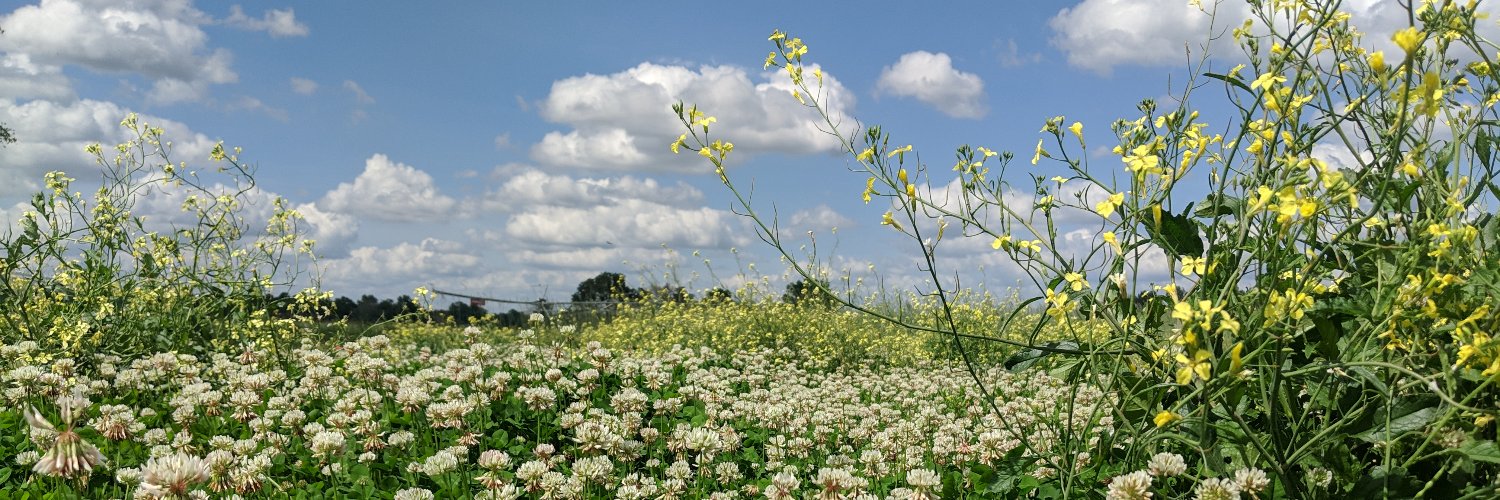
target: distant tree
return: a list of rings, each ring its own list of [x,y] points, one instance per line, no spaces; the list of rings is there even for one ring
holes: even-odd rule
[[[598,275],[581,282],[571,297],[572,302],[589,302],[612,301],[624,298],[634,298],[639,296],[639,291],[631,288],[626,284],[626,279],[623,274],[608,272],[603,272]]]
[[[333,301],[332,309],[334,318],[337,319],[350,318],[354,313],[357,307],[357,303],[353,300],[346,296],[341,296]]]
[[[381,312],[381,301],[371,294],[366,294],[361,296],[349,318],[350,322],[363,323],[372,323],[379,320]]]
[[[734,301],[734,295],[732,291],[722,287],[718,287],[710,290],[705,293],[703,300],[709,302],[725,303]]]
[[[455,301],[450,304],[444,313],[453,319],[457,324],[462,325],[470,324],[471,318],[483,318],[489,314],[483,307],[475,305],[469,302],[459,301]]]
[[[499,327],[522,327],[526,325],[528,315],[515,309],[509,309],[506,313],[497,315]]]
[[[830,286],[826,280],[816,280],[804,279],[788,284],[782,297],[782,301],[789,304],[800,305],[818,306],[832,308],[838,303],[836,298],[825,290]]]
[[[693,300],[694,296],[683,287],[670,285],[654,286],[637,291],[640,295],[652,301],[667,302],[667,301],[681,303]]]

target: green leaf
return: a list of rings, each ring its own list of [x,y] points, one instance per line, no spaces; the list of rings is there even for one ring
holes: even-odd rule
[[[1173,214],[1163,209],[1160,216],[1160,225],[1155,227],[1154,214],[1146,214],[1148,232],[1154,242],[1172,255],[1202,257],[1204,250],[1204,245],[1197,226],[1193,219],[1181,214]]]
[[[1364,441],[1372,443],[1391,440],[1405,433],[1421,429],[1429,424],[1438,417],[1440,412],[1434,407],[1427,407],[1405,415],[1395,418],[1386,427],[1377,427],[1354,436]],[[1377,426],[1381,423],[1377,420]]]
[[[1212,218],[1220,216],[1231,215],[1235,214],[1237,209],[1243,205],[1243,199],[1235,197],[1219,194],[1210,194],[1203,200],[1202,204],[1193,211],[1193,216],[1204,218]]]
[[[1459,448],[1458,451],[1474,461],[1485,462],[1495,464],[1500,464],[1500,447],[1492,440],[1485,440],[1479,441],[1471,440]]]
[[[1215,73],[1204,73],[1204,76],[1226,82],[1245,91],[1253,94],[1255,92],[1246,84],[1237,77],[1232,75],[1219,74]]]
[[[1487,166],[1491,164],[1492,156],[1492,139],[1485,129],[1481,128],[1476,130],[1476,136],[1474,144],[1475,151],[1480,163]]]

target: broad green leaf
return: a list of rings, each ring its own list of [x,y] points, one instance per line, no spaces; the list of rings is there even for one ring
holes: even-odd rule
[[[1469,458],[1476,461],[1496,464],[1500,464],[1500,447],[1492,440],[1485,440],[1475,441],[1471,440],[1463,445],[1457,450]]]

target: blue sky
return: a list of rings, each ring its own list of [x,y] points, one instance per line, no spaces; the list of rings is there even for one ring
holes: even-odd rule
[[[565,297],[579,281],[603,271],[625,272],[636,286],[655,281],[676,262],[679,279],[697,290],[759,279],[742,273],[752,263],[776,284],[784,267],[731,210],[729,193],[698,158],[672,158],[666,147],[679,131],[668,106],[679,98],[698,103],[719,118],[723,137],[738,144],[732,178],[755,187],[759,208],[776,207],[790,231],[815,231],[829,264],[864,276],[871,264],[889,286],[909,290],[922,287],[912,245],[878,224],[884,208],[859,202],[864,180],[822,138],[806,132],[812,118],[776,87],[783,77],[761,70],[773,28],[801,37],[834,83],[842,114],[885,127],[899,143],[913,143],[937,172],[944,172],[961,143],[1017,152],[1013,173],[1052,176],[1061,170],[1026,163],[1044,120],[1057,114],[1084,123],[1100,165],[1110,165],[1108,125],[1117,118],[1135,118],[1140,98],[1162,98],[1186,76],[1184,46],[1206,40],[1210,19],[1183,0],[945,3],[940,9],[913,2],[810,3],[791,8],[752,3],[478,2],[435,8],[424,2],[349,1],[224,3],[186,0],[50,0],[29,4],[0,1],[0,122],[14,129],[20,141],[0,150],[0,213],[13,220],[45,171],[63,170],[85,182],[98,176],[82,147],[121,140],[116,123],[128,111],[165,126],[183,161],[206,165],[208,148],[220,140],[257,166],[262,196],[285,196],[307,216],[321,248],[324,285],[338,294],[394,296],[423,285],[501,298]],[[954,245],[945,262],[969,284],[1002,289],[1021,277],[980,243]],[[1376,31],[1402,21],[1395,2],[1346,1],[1358,24]],[[1225,5],[1220,26],[1243,19],[1243,5]],[[1081,225],[1078,242],[1092,237]]]

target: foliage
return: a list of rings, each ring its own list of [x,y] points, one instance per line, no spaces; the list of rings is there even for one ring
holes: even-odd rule
[[[630,298],[639,295],[639,291],[627,286],[626,278],[623,274],[610,272],[603,272],[596,276],[580,282],[570,299],[574,302],[600,302],[615,301],[625,298]]]
[[[1054,377],[988,369],[982,376],[1005,402],[1007,416],[1031,422],[1013,432],[989,430],[996,415],[981,411],[983,397],[952,362],[922,362],[905,368],[825,370],[810,368],[794,350],[672,348],[655,355],[586,345],[574,350],[537,344],[532,334],[470,329],[463,344],[435,349],[423,338],[430,333],[446,337],[445,329],[406,323],[412,343],[377,336],[332,346],[305,342],[284,358],[259,350],[187,354],[157,353],[131,358],[93,354],[97,375],[84,374],[74,358],[33,362],[39,347],[32,341],[0,346],[0,375],[8,386],[0,412],[1,496],[118,498],[164,491],[263,498],[323,496],[368,498],[416,488],[443,498],[526,498],[702,497],[729,492],[774,498],[858,495],[937,498],[1012,496],[1038,489],[1036,457],[1056,453],[1062,435],[1111,401],[1096,389],[1072,386]],[[63,422],[77,443],[99,450],[99,467],[65,476],[32,470],[59,439],[48,422]],[[1012,481],[985,491],[966,491],[970,486],[1004,477]],[[41,411],[22,416],[30,404]]]
[[[908,366],[920,362],[957,360],[950,338],[939,334],[944,311],[938,303],[915,296],[899,302],[869,303],[861,307],[881,310],[908,323],[902,326],[850,310],[815,307],[774,300],[706,300],[687,302],[632,301],[621,306],[617,315],[610,320],[579,331],[578,335],[556,339],[566,343],[596,341],[608,347],[638,349],[650,352],[663,352],[676,346],[722,348],[726,346],[769,349],[788,349],[799,353],[810,366],[825,367],[853,366],[866,364]],[[997,325],[1007,325],[990,336],[1020,343],[1031,341],[1055,341],[1073,337],[1074,333],[1039,326],[1040,314],[1025,314],[1010,318],[1003,315],[1006,305],[983,297],[965,297],[949,309],[956,322],[971,330],[992,329]],[[983,362],[995,364],[1017,351],[1006,346],[966,341],[972,355]]]
[[[1094,164],[1082,123],[1047,119],[1030,163],[1055,165],[1062,175],[1031,173],[1028,187],[1014,187],[1005,174],[1015,156],[980,146],[960,146],[951,183],[876,126],[855,138],[826,123],[865,177],[863,198],[890,200],[882,223],[911,238],[933,282],[932,297],[946,306],[953,291],[936,268],[936,255],[955,234],[984,239],[1033,278],[1046,322],[1067,333],[1079,325],[1104,326],[1109,335],[1074,335],[1065,343],[1026,345],[1027,352],[1068,368],[1072,382],[1104,388],[1122,403],[1113,410],[1116,426],[1100,440],[1079,435],[1048,464],[1059,472],[1047,483],[1070,495],[1107,487],[1110,497],[1239,496],[1239,491],[1264,483],[1268,495],[1301,498],[1380,496],[1492,497],[1500,474],[1496,429],[1500,344],[1495,344],[1499,225],[1491,207],[1500,191],[1494,176],[1495,104],[1500,98],[1493,44],[1476,35],[1474,2],[1425,2],[1407,7],[1411,26],[1388,36],[1401,53],[1374,52],[1335,2],[1252,1],[1253,18],[1230,30],[1246,61],[1223,73],[1210,70],[1206,53],[1169,110],[1148,99],[1140,104],[1141,116],[1112,123],[1115,166]],[[695,151],[710,161],[767,241],[791,259],[774,228],[758,216],[723,169],[734,143],[707,135],[716,118],[688,105],[675,108],[687,131],[671,148]],[[807,44],[778,31],[767,65],[784,69],[793,85],[792,97],[828,117],[822,98],[822,70],[803,71]],[[1058,215],[1068,212],[1090,216],[1098,241],[1085,248],[1068,248],[1059,236]],[[1238,119],[1216,134],[1200,116],[1201,90],[1218,87]],[[1192,465],[1188,478],[1165,479],[1160,466],[1174,456]],[[956,342],[974,331],[948,321],[942,326]],[[1170,276],[1151,276],[1150,266],[1165,262]]]
[[[821,307],[835,307],[838,303],[838,299],[828,292],[830,284],[825,280],[820,280],[812,278],[804,278],[788,284],[781,298],[783,302],[794,305],[799,305]]]
[[[74,180],[57,171],[46,175],[46,191],[36,194],[23,218],[3,237],[4,256],[0,256],[0,340],[37,342],[44,356],[70,357],[93,352],[142,353],[168,349],[192,350],[250,342],[267,348],[290,337],[296,327],[290,320],[272,317],[272,291],[289,287],[311,261],[313,242],[301,237],[300,216],[280,199],[271,200],[265,227],[255,232],[243,212],[255,201],[250,170],[220,144],[210,154],[222,181],[211,185],[185,164],[172,161],[172,146],[160,129],[138,121],[133,114],[120,123],[134,138],[115,147],[113,158],[106,160],[104,149],[97,145],[87,147],[104,173],[102,185],[91,198],[70,190]],[[183,216],[192,221],[186,225],[154,223],[132,212],[146,196],[168,199],[181,195]],[[319,297],[309,289],[289,300],[303,308]]]

